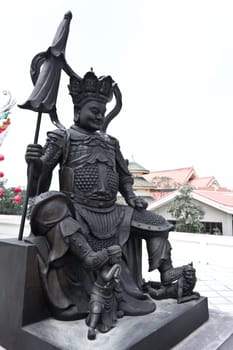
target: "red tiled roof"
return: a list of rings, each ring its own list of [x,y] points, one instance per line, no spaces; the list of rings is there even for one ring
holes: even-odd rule
[[[231,192],[233,191],[224,187],[208,186],[206,187],[205,185],[204,187],[200,187],[197,189],[195,190],[210,191],[226,192]]]
[[[216,190],[193,190],[191,196],[196,200],[204,203],[210,206],[212,206],[229,213],[233,214],[233,191],[221,189],[220,191]],[[174,192],[168,194],[164,197],[158,198],[151,203],[150,204],[148,208],[150,210],[165,204],[175,199],[175,198],[178,193],[178,191],[172,191]]]
[[[218,184],[214,176],[210,176],[208,177],[196,177],[192,179],[189,181],[192,186],[197,189],[201,188],[210,187],[216,183],[217,186]]]
[[[187,168],[182,168],[169,170],[157,171],[151,171],[148,175],[144,175],[145,178],[149,181],[153,183],[153,178],[158,177],[165,177],[170,178],[174,181],[172,182],[175,183],[179,185],[183,185],[185,183],[189,181],[194,177],[197,176],[193,167],[185,167]]]
[[[156,192],[151,192],[151,196],[153,197],[155,201],[157,201],[164,198],[173,192],[174,191],[154,191]]]
[[[221,191],[215,190],[217,191],[201,190],[194,190],[193,192],[200,196],[201,196],[207,199],[215,202],[222,205],[230,207],[233,207],[233,191],[225,190],[226,191],[220,190]]]
[[[202,201],[208,205],[212,205],[217,208],[224,211],[233,213],[233,191],[220,187],[217,181],[214,176],[202,177],[197,177],[196,173],[193,167],[187,167],[185,168],[181,168],[168,170],[158,171],[152,171],[148,174],[143,176],[148,180],[153,183],[153,178],[161,178],[163,177],[171,179],[167,184],[170,185],[171,189],[170,191],[168,186],[168,188],[159,188],[154,192],[150,194],[154,197],[154,202],[150,204],[151,207],[156,206],[168,201],[172,200],[176,195],[178,191],[174,191],[176,186],[172,189],[172,185],[176,185],[180,186],[188,182],[195,188],[192,193],[194,198],[202,202]]]

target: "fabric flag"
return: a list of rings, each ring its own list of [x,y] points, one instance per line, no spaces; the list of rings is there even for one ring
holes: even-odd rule
[[[72,71],[65,59],[65,53],[66,43],[68,38],[70,22],[72,18],[72,13],[68,12],[64,17],[58,28],[52,44],[46,52],[41,52],[34,57],[31,64],[31,78],[34,85],[34,88],[30,96],[26,102],[18,107],[32,110],[41,113],[49,113],[52,122],[59,128],[63,128],[57,117],[56,108],[56,103],[61,73],[62,68],[68,73]]]

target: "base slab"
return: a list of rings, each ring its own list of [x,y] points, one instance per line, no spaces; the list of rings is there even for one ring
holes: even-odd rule
[[[156,311],[148,315],[131,317],[127,316],[118,320],[116,327],[106,334],[97,333],[97,338],[93,341],[87,340],[87,327],[84,320],[64,322],[55,320],[50,318],[24,327],[23,331],[36,337],[54,346],[54,349],[65,350],[79,350],[83,349],[88,350],[98,349],[105,350],[124,350],[128,349],[133,350],[140,350],[145,349],[150,350],[163,350],[170,349],[201,325],[208,319],[208,307],[206,298],[201,298],[200,300],[178,305],[175,300],[158,301]],[[41,349],[47,349],[46,346]]]
[[[22,349],[27,350],[92,350],[96,349],[107,350],[163,350],[170,349],[208,320],[209,316],[207,298],[202,297],[198,300],[178,305],[175,300],[170,299],[156,302],[157,308],[153,313],[144,316],[124,317],[118,320],[116,327],[106,334],[97,333],[97,339],[93,341],[87,340],[87,327],[84,320],[74,321],[59,321],[51,318],[41,289],[36,256],[36,250],[34,245],[14,239],[10,240],[0,240],[0,279],[2,287],[0,291],[0,344],[8,350]]]

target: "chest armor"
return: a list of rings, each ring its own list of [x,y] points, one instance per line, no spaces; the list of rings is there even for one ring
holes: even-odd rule
[[[104,204],[109,203],[109,206],[116,198],[119,186],[119,180],[116,168],[116,162],[115,145],[114,141],[106,135],[97,134],[91,135],[84,135],[77,133],[75,135],[71,135],[67,156],[61,171],[60,182],[61,190],[71,192],[73,193],[77,200],[85,204],[91,205],[91,202],[94,207],[96,201],[100,202],[100,206],[105,206]]]

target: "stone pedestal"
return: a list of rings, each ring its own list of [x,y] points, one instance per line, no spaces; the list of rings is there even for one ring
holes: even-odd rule
[[[51,318],[44,299],[43,292],[41,288],[36,256],[36,249],[33,245],[14,239],[0,241],[0,279],[1,283],[0,294],[0,344],[9,350],[23,349],[28,350],[90,350],[94,349],[109,350],[140,350],[144,349],[163,350],[170,349],[209,319],[207,300],[204,296],[197,301],[193,301],[178,305],[175,300],[170,299],[156,302],[157,308],[155,312],[146,316],[124,317],[118,320],[116,327],[106,334],[97,333],[97,339],[93,341],[87,340],[87,327],[84,320],[74,321],[59,321]]]

